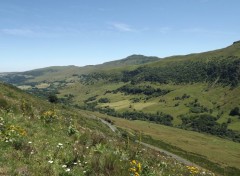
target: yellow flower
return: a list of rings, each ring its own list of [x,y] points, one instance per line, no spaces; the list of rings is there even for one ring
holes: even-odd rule
[[[141,171],[141,163],[139,162],[137,166],[138,166],[138,170]]]
[[[136,168],[130,168],[129,171],[132,172],[136,172]]]
[[[133,173],[136,175],[134,176],[139,176],[141,175],[137,172]]]
[[[132,165],[136,165],[136,160],[132,160],[131,163]]]
[[[129,169],[130,175],[136,176],[140,176],[141,170],[141,163],[135,160],[133,160],[129,163],[131,164],[131,168]]]

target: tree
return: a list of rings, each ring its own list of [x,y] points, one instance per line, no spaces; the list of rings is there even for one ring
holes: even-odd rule
[[[57,103],[58,101],[58,99],[56,95],[54,94],[52,94],[48,96],[48,101],[52,103]]]
[[[240,115],[239,107],[236,107],[232,109],[229,114],[231,116]]]

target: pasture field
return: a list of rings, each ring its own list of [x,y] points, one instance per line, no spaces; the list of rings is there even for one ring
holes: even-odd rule
[[[240,143],[233,142],[229,140],[224,139],[210,135],[197,133],[197,132],[183,130],[162,125],[151,123],[144,121],[138,121],[140,120],[132,121],[126,120],[124,119],[111,117],[107,117],[114,121],[114,124],[118,127],[134,132],[134,131],[141,132],[152,137],[154,139],[162,141],[166,143],[177,147],[185,151],[197,154],[205,157],[212,162],[217,163],[223,167],[227,167],[225,166],[240,168]]]

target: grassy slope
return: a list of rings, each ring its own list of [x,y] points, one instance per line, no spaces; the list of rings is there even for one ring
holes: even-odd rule
[[[240,158],[239,160],[240,152],[240,144],[227,140],[209,135],[201,134],[200,133],[173,128],[157,124],[141,121],[135,120],[137,121],[131,121],[119,118],[107,117],[114,121],[115,124],[120,127],[126,129],[130,129],[134,131],[140,131],[146,134],[151,136],[155,139],[160,140],[171,145],[178,147],[186,151],[201,155],[205,157],[211,161],[218,163],[223,167],[230,166],[240,168]]]
[[[58,69],[58,72],[43,72],[43,75],[34,77],[34,79],[28,81],[30,82],[37,82],[41,85],[43,81],[51,82],[51,81],[55,82],[56,80],[60,81],[64,80],[69,82],[63,86],[60,91],[60,97],[70,93],[74,95],[73,103],[82,104],[84,103],[82,102],[92,96],[99,95],[97,98],[106,97],[110,99],[112,103],[106,104],[101,104],[98,106],[109,106],[114,108],[119,111],[132,110],[140,110],[147,112],[156,113],[156,111],[161,111],[170,114],[174,116],[174,125],[177,125],[181,122],[177,115],[188,113],[190,109],[185,105],[197,98],[201,104],[209,108],[213,109],[213,115],[222,114],[218,121],[221,123],[226,122],[229,117],[229,111],[234,107],[240,105],[239,97],[240,91],[239,87],[232,89],[218,85],[211,87],[207,84],[203,83],[180,85],[169,84],[161,85],[151,85],[155,87],[166,88],[173,90],[172,92],[162,97],[154,98],[146,101],[142,100],[138,103],[132,103],[130,99],[136,97],[146,98],[141,95],[134,96],[132,95],[125,95],[120,93],[103,95],[106,90],[113,90],[125,84],[123,83],[112,83],[101,81],[91,85],[84,85],[80,83],[80,78],[71,76],[74,74],[84,74],[92,72],[102,71],[115,74],[124,70],[133,70],[139,66],[133,65],[126,67],[121,67],[111,68],[102,66],[98,67],[90,66],[80,69],[76,67]],[[157,66],[162,67],[177,61],[194,60],[207,60],[216,57],[240,56],[240,44],[235,44],[224,49],[204,53],[187,55],[188,56],[174,56],[152,63],[145,64],[150,67],[153,67]],[[236,117],[231,117],[232,121],[229,125],[229,128],[240,131],[240,120]],[[172,100],[177,96],[181,96],[185,93],[191,96],[191,97],[182,101],[178,101]],[[159,99],[164,99],[167,103],[159,102]],[[179,102],[179,106],[174,107],[177,102]],[[202,152],[207,154],[208,150]],[[186,149],[191,151],[191,147]],[[145,85],[150,83],[141,83]],[[216,107],[220,105],[220,109]],[[226,158],[233,154],[229,154]],[[216,161],[221,162],[217,158]],[[214,137],[213,137],[213,139],[219,139]],[[174,131],[175,129],[169,128]],[[183,135],[189,136],[184,133]],[[190,131],[186,131],[187,134]],[[171,140],[176,140],[176,138]],[[130,105],[132,105],[130,109]],[[222,150],[226,150],[226,148]]]
[[[141,171],[136,169],[136,172],[144,176],[165,174],[166,175],[190,175],[191,169],[158,152],[144,149],[128,140],[120,137],[113,133],[104,125],[97,120],[89,118],[94,116],[92,112],[82,111],[56,105],[54,105],[34,97],[14,87],[6,85],[0,83],[0,175],[37,175],[35,176],[50,175],[54,176],[61,175],[70,176],[93,175],[110,175],[117,176],[121,175],[126,176],[132,173],[129,169],[135,167],[139,168],[138,165],[130,164],[130,161],[135,160],[141,164]],[[53,122],[48,122],[41,118],[44,111],[54,111],[55,114]],[[206,175],[206,171],[196,169],[199,176]]]
[[[82,67],[72,66],[55,66],[38,69],[25,72],[17,73],[11,73],[14,75],[23,75],[27,77],[31,76],[30,77],[30,79],[25,81],[25,83],[33,83],[31,82],[37,83],[45,81],[49,82],[53,82],[66,80],[71,79],[74,74],[76,75],[87,74],[93,72],[103,71],[110,70],[114,72],[115,69],[118,72],[123,69],[127,69],[124,67],[129,67],[130,70],[132,66],[133,67],[136,67],[143,64],[149,63],[160,60],[160,58],[154,57],[150,57],[139,55],[133,55],[124,59],[108,62],[102,64],[96,65],[91,65]],[[17,84],[21,84],[24,82],[20,82]]]
[[[181,122],[178,116],[182,114],[190,114],[188,104],[198,98],[198,102],[208,108],[213,110],[212,115],[217,116],[218,114],[222,114],[218,122],[220,123],[227,122],[228,118],[232,118],[232,122],[229,125],[230,130],[231,129],[240,131],[240,121],[238,117],[233,117],[229,115],[230,110],[237,106],[240,106],[240,97],[236,96],[240,94],[240,87],[232,89],[229,87],[225,87],[219,86],[211,87],[207,84],[199,83],[195,84],[181,85],[175,85],[171,84],[165,85],[159,85],[146,83],[156,88],[167,89],[173,90],[170,93],[160,97],[150,99],[146,101],[142,100],[136,103],[132,103],[131,99],[135,97],[144,99],[145,95],[125,95],[121,93],[114,94],[112,93],[104,94],[106,90],[114,90],[125,84],[122,83],[111,83],[107,84],[103,82],[100,82],[95,85],[83,85],[79,83],[71,86],[67,87],[60,91],[62,96],[70,92],[75,96],[74,103],[83,104],[83,101],[92,96],[98,95],[97,100],[101,98],[106,98],[110,99],[110,103],[99,103],[99,106],[108,106],[117,110],[121,112],[126,110],[131,111],[135,109],[139,111],[154,113],[158,111],[170,114],[174,117],[174,125],[177,125]],[[174,100],[175,97],[180,97],[184,94],[190,95],[190,98],[183,100]],[[159,102],[160,99],[166,102]],[[179,106],[175,106],[176,103],[179,103]]]
[[[149,65],[154,66],[160,66],[165,64],[169,64],[170,62],[181,61],[199,60],[208,60],[212,58],[226,57],[231,56],[236,56],[240,57],[240,43],[235,43],[237,44],[233,44],[225,48],[221,49],[217,49],[217,50],[200,53],[191,54],[187,55],[177,56],[173,56],[165,58],[162,60],[153,64],[149,63]]]

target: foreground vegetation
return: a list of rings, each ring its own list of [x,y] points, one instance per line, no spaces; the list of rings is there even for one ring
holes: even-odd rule
[[[240,144],[227,140],[215,137],[210,135],[206,135],[200,134],[196,132],[188,131],[147,122],[136,120],[131,120],[131,121],[119,118],[108,116],[108,119],[117,126],[123,129],[128,131],[132,134],[137,134],[140,132],[146,135],[142,135],[142,141],[156,146],[172,152],[200,165],[201,166],[222,174],[231,175],[239,175],[240,171],[239,165],[240,165],[239,155],[240,153]],[[97,114],[103,118],[107,118],[101,114]],[[218,154],[221,153],[221,155]]]
[[[75,175],[135,175],[147,175],[215,175],[210,172],[202,169],[184,165],[171,158],[170,158],[159,152],[148,150],[133,142],[125,135],[119,135],[114,133],[106,126],[96,119],[92,119],[92,114],[88,112],[73,109],[48,103],[39,99],[33,97],[11,86],[0,84],[0,98],[1,102],[0,117],[0,156],[0,175],[62,175],[66,176]]]

